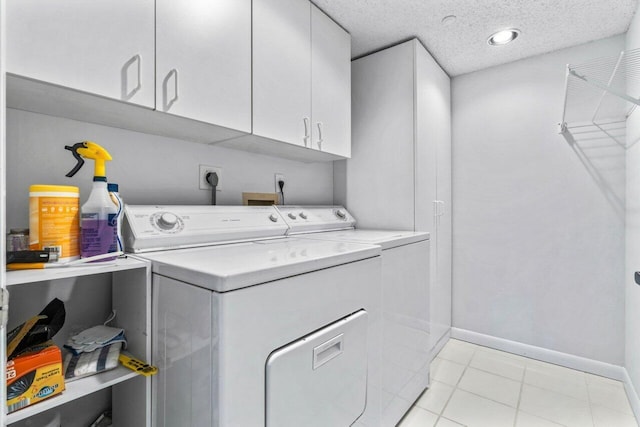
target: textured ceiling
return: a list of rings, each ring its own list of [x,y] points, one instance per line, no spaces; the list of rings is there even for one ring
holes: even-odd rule
[[[575,45],[623,33],[627,30],[639,0],[314,0],[312,1],[352,34],[352,57],[356,58],[380,49],[414,37],[418,37],[449,75],[454,76]],[[515,27],[522,31],[520,37],[510,44],[498,47],[489,46],[485,40],[494,32],[505,27]],[[451,22],[443,23],[443,17],[454,14],[457,18]]]

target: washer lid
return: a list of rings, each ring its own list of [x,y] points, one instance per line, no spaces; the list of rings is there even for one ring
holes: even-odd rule
[[[218,292],[225,292],[352,262],[380,255],[381,251],[379,246],[361,244],[357,243],[291,238],[270,240],[148,253],[143,256],[153,262],[152,272]]]
[[[289,227],[287,234],[292,235],[334,230],[353,229],[356,222],[355,218],[342,206],[276,206],[282,217]]]
[[[321,240],[328,240],[345,241],[357,243],[380,245],[383,250],[430,239],[430,234],[426,232],[400,231],[394,230],[377,230],[356,229],[352,230],[347,230],[308,234],[300,237]]]

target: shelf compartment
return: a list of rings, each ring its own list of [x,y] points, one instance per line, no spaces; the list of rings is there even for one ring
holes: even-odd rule
[[[138,374],[123,366],[119,366],[112,370],[70,382],[65,384],[66,389],[63,393],[17,411],[7,415],[7,424],[11,424],[64,404],[75,400],[79,398],[126,381],[139,376]]]
[[[599,58],[577,65],[567,64],[563,115],[559,131],[571,145],[584,140],[591,140],[601,138],[609,139],[624,147],[626,146],[626,120],[640,103],[640,48],[621,52],[614,56]]]
[[[112,326],[125,328],[128,342],[127,351],[144,360],[150,360],[151,354],[150,330],[151,318],[151,276],[150,263],[132,256],[111,262],[79,267],[67,267],[6,272],[11,304],[9,315],[9,328],[15,327],[27,317],[26,313],[38,313],[54,296],[64,301],[67,314],[65,324],[53,340],[60,347],[71,334],[103,322],[112,310],[116,310],[117,314]],[[93,402],[101,402],[106,394],[96,392],[111,388],[111,401],[115,425],[131,425],[150,427],[151,383],[150,378],[138,375],[122,366],[115,370],[70,382],[64,393],[8,415],[8,422],[23,424],[24,420],[52,409],[60,411],[63,419],[75,410],[73,405],[63,405],[89,395],[94,397]]]

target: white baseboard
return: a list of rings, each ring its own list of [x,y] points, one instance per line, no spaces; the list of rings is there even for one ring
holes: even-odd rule
[[[640,399],[627,371],[624,367],[569,354],[547,349],[466,330],[457,328],[451,328],[451,338],[452,338],[534,359],[602,376],[623,382],[629,400],[636,418],[640,420]]]
[[[602,376],[620,381],[624,381],[625,371],[623,367],[582,357],[560,352],[496,337],[456,328],[452,328],[452,338],[458,339],[480,345],[550,363]]]
[[[430,360],[432,361],[435,357],[442,349],[446,344],[451,336],[451,327],[443,336],[439,338],[438,342],[432,347],[430,354]]]
[[[636,419],[640,420],[640,398],[636,390],[626,369],[624,369],[624,377],[623,382],[625,387],[626,393],[628,397],[633,411],[636,417]]]

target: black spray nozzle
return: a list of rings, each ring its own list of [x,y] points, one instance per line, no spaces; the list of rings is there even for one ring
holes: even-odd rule
[[[71,151],[73,155],[77,162],[75,166],[71,171],[66,174],[66,177],[73,177],[81,168],[84,164],[84,160],[77,150],[80,148],[87,148],[86,142],[80,142],[70,146],[65,146],[65,149]]]

